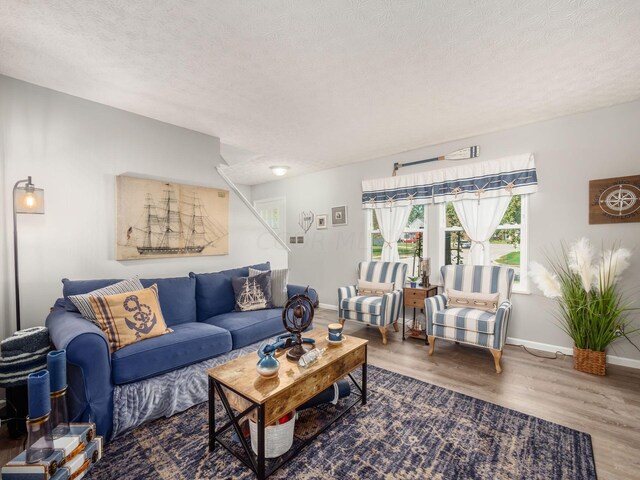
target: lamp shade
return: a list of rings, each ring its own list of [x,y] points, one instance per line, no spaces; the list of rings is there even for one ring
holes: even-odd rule
[[[15,212],[22,214],[44,214],[44,190],[39,188],[35,188],[31,186],[27,185],[22,187],[16,187],[14,190],[14,198]]]

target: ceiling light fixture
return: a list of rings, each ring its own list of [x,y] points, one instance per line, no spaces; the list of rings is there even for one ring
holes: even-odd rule
[[[284,176],[290,168],[287,166],[271,166],[270,168],[273,174],[277,176]]]

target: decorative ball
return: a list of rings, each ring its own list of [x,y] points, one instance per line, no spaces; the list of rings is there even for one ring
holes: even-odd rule
[[[286,304],[283,310],[282,317],[285,329],[290,332],[298,335],[307,328],[309,327],[313,319],[314,313],[313,303],[307,295],[303,294],[299,294],[292,297]]]

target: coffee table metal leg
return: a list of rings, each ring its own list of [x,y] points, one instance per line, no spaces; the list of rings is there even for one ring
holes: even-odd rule
[[[209,376],[209,394],[208,392],[209,400],[209,406],[208,410],[209,418],[209,452],[213,451],[215,448],[215,397],[214,380]]]
[[[367,348],[365,345],[365,360],[363,364],[362,365],[362,405],[366,405],[367,401]]]
[[[265,480],[265,417],[264,404],[258,406],[257,431],[258,435],[257,456],[258,456],[257,463],[257,470],[256,475],[259,480]]]

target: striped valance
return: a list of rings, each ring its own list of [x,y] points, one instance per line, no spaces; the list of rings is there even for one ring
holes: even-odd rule
[[[443,202],[474,198],[494,197],[507,195],[532,193],[537,191],[537,178],[533,154],[523,154],[490,161],[477,162],[441,169],[406,175],[378,179],[364,180],[362,184],[362,198],[363,208],[374,208]]]

